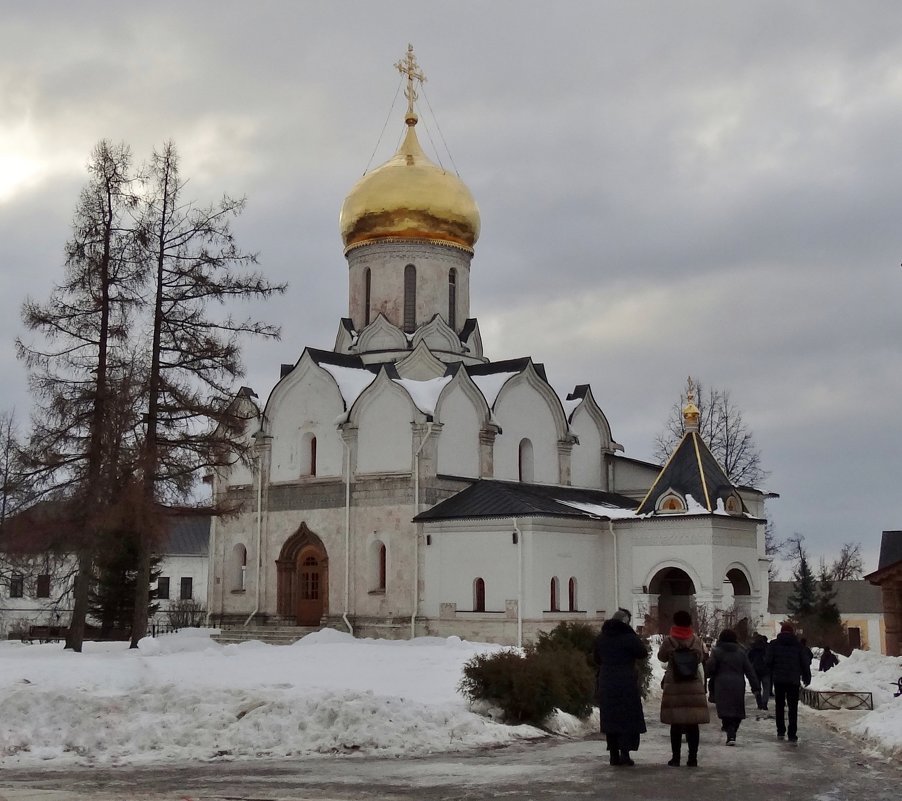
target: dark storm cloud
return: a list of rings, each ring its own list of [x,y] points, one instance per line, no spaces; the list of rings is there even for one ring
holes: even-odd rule
[[[589,381],[628,454],[645,459],[688,374],[729,389],[761,443],[770,486],[783,496],[771,506],[781,535],[805,533],[817,554],[834,552],[843,541],[862,541],[873,565],[880,529],[897,526],[890,501],[901,448],[894,399],[900,396],[900,216],[898,143],[902,134],[902,11],[897,4],[661,2],[459,3],[412,9],[409,3],[165,2],[143,5],[0,2],[0,338],[0,364],[7,378],[0,407],[28,408],[25,374],[11,352],[23,296],[45,297],[60,274],[62,248],[90,149],[102,137],[130,142],[138,162],[169,137],[178,143],[193,197],[208,203],[224,192],[249,198],[246,212],[234,227],[244,248],[257,251],[270,279],[290,282],[289,293],[254,312],[283,326],[282,342],[247,344],[247,382],[265,399],[283,362],[295,362],[304,345],[330,348],[346,305],[346,270],[336,223],[341,201],[370,161],[394,98],[395,104],[371,167],[390,157],[400,132],[399,80],[392,67],[410,40],[429,79],[420,103],[422,144],[456,167],[480,204],[483,225],[472,272],[472,302],[491,358],[533,354],[560,392]]]

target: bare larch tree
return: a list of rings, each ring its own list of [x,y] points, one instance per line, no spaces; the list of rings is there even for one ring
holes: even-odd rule
[[[147,175],[139,233],[143,264],[150,289],[148,293],[151,316],[145,396],[146,408],[140,462],[141,497],[137,525],[139,555],[131,645],[135,647],[147,630],[151,559],[165,527],[164,508],[188,501],[195,484],[204,471],[234,462],[243,453],[246,421],[234,402],[235,380],[243,374],[240,352],[240,337],[250,335],[278,338],[279,328],[254,320],[212,315],[211,307],[220,307],[230,299],[263,299],[284,291],[286,286],[270,284],[253,266],[257,263],[256,255],[239,251],[229,222],[242,212],[245,202],[225,196],[217,203],[200,207],[184,198],[185,181],[180,177],[178,152],[170,141],[154,154]]]
[[[41,346],[17,340],[17,352],[29,369],[29,379],[35,403],[28,453],[31,471],[70,503],[78,565],[71,621],[65,647],[81,651],[92,575],[94,542],[114,514],[111,509],[121,500],[112,479],[119,471],[110,449],[118,434],[110,429],[111,405],[116,397],[116,384],[123,362],[121,351],[129,333],[129,311],[135,306],[136,269],[129,257],[135,198],[132,188],[130,149],[103,140],[95,147],[88,165],[89,182],[82,191],[74,215],[71,238],[66,245],[64,278],[44,304],[28,299],[23,305],[23,320],[27,328],[44,336]]]

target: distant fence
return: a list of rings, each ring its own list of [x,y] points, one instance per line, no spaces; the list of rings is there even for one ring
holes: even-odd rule
[[[871,692],[857,691],[834,691],[830,690],[818,691],[802,687],[801,698],[806,705],[818,710],[873,710],[873,697]]]
[[[67,638],[69,631],[68,626],[30,625],[28,629],[11,632],[7,635],[10,640],[20,640],[27,643],[45,643],[62,641]],[[132,637],[129,629],[114,628],[106,630],[86,624],[84,635],[84,641],[128,641]],[[156,637],[177,632],[184,626],[174,625],[168,621],[150,621],[148,625],[147,636]],[[209,623],[203,621],[193,624],[193,628],[215,628],[219,626],[212,619]]]

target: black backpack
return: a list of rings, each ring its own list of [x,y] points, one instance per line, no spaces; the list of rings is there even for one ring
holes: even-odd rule
[[[695,650],[681,646],[674,650],[671,658],[673,666],[672,674],[675,681],[679,682],[696,680],[698,674],[698,670],[700,662],[698,654]]]

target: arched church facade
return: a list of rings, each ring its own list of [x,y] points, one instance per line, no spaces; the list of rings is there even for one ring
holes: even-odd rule
[[[399,66],[408,75],[406,134],[396,156],[359,180],[343,203],[340,225],[348,268],[348,302],[332,350],[304,348],[295,364],[285,366],[265,402],[243,389],[253,460],[212,476],[215,499],[239,511],[213,520],[208,605],[211,615],[230,625],[335,626],[363,636],[455,635],[486,641],[520,643],[566,619],[598,624],[621,605],[641,620],[665,622],[677,607],[734,605],[754,626],[767,604],[767,560],[764,553],[763,492],[732,486],[702,440],[687,406],[687,434],[664,467],[626,457],[588,383],[559,394],[550,384],[543,365],[529,357],[493,362],[485,355],[478,323],[470,314],[471,266],[480,229],[479,209],[464,183],[426,158],[416,137],[416,65],[411,52]]]

